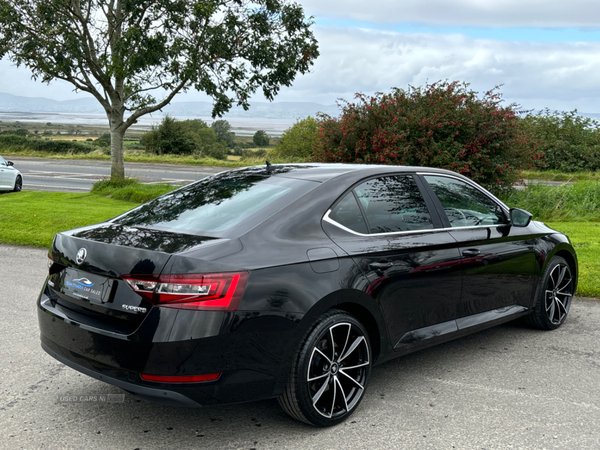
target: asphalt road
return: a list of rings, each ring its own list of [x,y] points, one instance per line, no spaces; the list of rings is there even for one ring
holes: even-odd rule
[[[24,183],[23,190],[71,192],[88,192],[95,181],[110,177],[110,162],[104,161],[95,161],[48,159],[24,157],[9,157],[16,167],[23,175]],[[126,176],[137,178],[144,183],[167,183],[177,185],[183,185],[227,169],[216,167],[204,167],[180,166],[161,164],[125,163]]]
[[[89,192],[94,182],[110,177],[110,161],[95,161],[50,159],[14,156],[7,158],[14,162],[16,168],[23,174],[24,180],[23,189],[38,191],[74,192]],[[143,183],[167,183],[175,185],[184,185],[210,175],[227,169],[219,167],[197,166],[180,166],[164,164],[125,163],[126,176],[139,179]],[[531,183],[547,184],[555,186],[574,183],[535,180]],[[523,189],[524,185],[515,188]]]
[[[35,300],[45,277],[46,250],[20,247],[0,246],[0,440],[1,449],[65,448],[110,449],[369,449],[600,449],[600,301],[575,299],[569,318],[562,328],[553,332],[536,331],[517,324],[508,324],[396,360],[374,369],[365,399],[350,420],[333,428],[317,429],[296,422],[286,416],[274,400],[194,409],[167,407],[145,402],[125,393],[123,403],[59,402],[59,397],[122,394],[120,390],[88,377],[62,365],[43,352],[39,345]]]

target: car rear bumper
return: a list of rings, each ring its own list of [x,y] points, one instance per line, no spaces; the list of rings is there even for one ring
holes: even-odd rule
[[[76,363],[72,360],[63,356],[52,349],[42,341],[41,345],[43,350],[47,352],[48,354],[62,363],[86,375],[115,386],[132,393],[140,397],[163,404],[196,407],[202,406],[201,404],[177,392],[171,390],[152,388],[125,381],[105,375],[97,371]]]
[[[245,322],[240,316],[253,316],[243,313],[190,311],[167,308],[154,308],[134,333],[125,335],[94,328],[77,322],[68,317],[68,313],[42,292],[38,301],[38,315],[42,348],[55,359],[80,372],[123,389],[143,398],[173,405],[196,406],[223,403],[233,403],[271,398],[279,395],[288,373],[285,355],[287,351],[286,326],[292,328],[293,322],[279,318],[275,321],[280,326],[273,326],[273,317]],[[172,376],[203,375],[221,373],[217,380],[197,383],[168,383],[143,380],[141,374]],[[230,332],[233,323],[238,325],[235,333]]]

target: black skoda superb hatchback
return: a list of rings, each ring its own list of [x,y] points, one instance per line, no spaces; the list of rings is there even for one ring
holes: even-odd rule
[[[50,355],[76,370],[147,399],[186,406],[276,398],[293,418],[318,426],[334,425],[351,415],[364,396],[372,365],[526,315],[532,325],[546,330],[558,328],[566,318],[576,286],[578,269],[575,252],[567,237],[533,220],[528,212],[509,208],[489,193],[466,178],[449,171],[409,167],[341,165],[270,165],[223,172],[167,194],[107,222],[57,234],[49,253],[49,274],[38,301],[42,346]]]

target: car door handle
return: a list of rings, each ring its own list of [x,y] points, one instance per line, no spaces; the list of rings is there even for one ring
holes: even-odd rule
[[[476,256],[480,254],[480,250],[476,248],[472,248],[470,249],[466,249],[462,251],[462,255],[465,256],[471,257]]]
[[[381,262],[374,262],[369,264],[369,267],[373,270],[377,271],[378,272],[382,272],[392,267],[394,264],[393,262],[385,261]]]

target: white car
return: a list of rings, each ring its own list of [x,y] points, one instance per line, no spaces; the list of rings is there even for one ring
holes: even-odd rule
[[[15,168],[13,166],[13,162],[7,161],[0,156],[0,191],[11,191],[18,192],[22,190],[23,180],[22,174]]]

